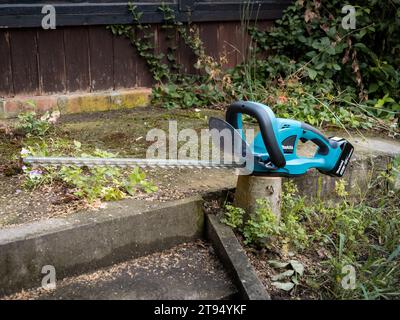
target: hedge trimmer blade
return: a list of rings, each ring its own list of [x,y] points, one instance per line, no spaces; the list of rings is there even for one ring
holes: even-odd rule
[[[211,132],[216,134],[216,136],[212,135],[213,141],[218,144],[221,150],[231,155],[227,160],[224,156],[224,161],[208,160],[165,159],[149,159],[127,158],[106,158],[84,157],[44,157],[30,156],[22,158],[24,163],[34,166],[76,166],[81,167],[85,166],[89,167],[98,166],[133,167],[149,168],[154,167],[167,168],[182,168],[217,169],[246,169],[250,162],[246,158],[251,152],[248,145],[237,130],[224,121],[216,118],[210,118],[210,128],[216,130]],[[228,129],[226,133],[229,139],[228,141],[217,137],[224,129]]]
[[[80,167],[85,166],[89,167],[98,166],[132,167],[140,167],[144,168],[149,167],[158,167],[162,168],[169,167],[179,167],[207,169],[231,169],[242,168],[246,167],[245,163],[234,162],[230,163],[222,163],[213,161],[201,160],[191,160],[169,159],[147,159],[125,158],[108,158],[62,157],[36,157],[31,156],[23,158],[23,162],[35,166],[76,166]]]

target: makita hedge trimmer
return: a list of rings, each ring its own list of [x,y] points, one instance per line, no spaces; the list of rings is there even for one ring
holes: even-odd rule
[[[232,162],[219,162],[199,160],[157,159],[113,158],[85,158],[63,157],[27,157],[23,159],[25,163],[36,165],[64,165],[87,166],[100,166],[110,165],[114,166],[167,167],[229,168],[237,168],[245,170],[246,174],[280,176],[296,176],[304,174],[310,169],[315,168],[322,173],[339,177],[343,176],[354,150],[353,146],[346,139],[334,137],[327,138],[319,131],[308,124],[293,120],[277,118],[269,107],[260,103],[239,101],[229,106],[226,113],[226,121],[216,118],[210,118],[209,123],[211,136],[224,152],[233,154],[237,159]],[[253,117],[257,121],[260,131],[251,144],[246,141],[242,124],[242,114]],[[310,140],[319,147],[314,156],[310,158],[297,156],[296,151],[300,141],[306,142]]]

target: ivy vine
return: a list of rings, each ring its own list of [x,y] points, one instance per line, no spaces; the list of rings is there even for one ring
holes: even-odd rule
[[[147,64],[156,83],[152,91],[152,104],[168,108],[206,107],[226,105],[237,99],[254,100],[270,105],[278,116],[298,119],[319,126],[331,125],[348,128],[383,129],[394,133],[398,132],[398,117],[400,110],[400,37],[400,0],[391,0],[389,4],[375,0],[357,1],[357,29],[348,31],[341,29],[341,0],[330,0],[323,3],[319,0],[299,0],[290,5],[272,29],[262,31],[256,26],[245,22],[251,41],[249,53],[245,62],[228,71],[223,66],[228,62],[224,54],[217,58],[207,55],[196,24],[177,22],[174,10],[164,3],[158,9],[164,16],[159,35],[164,34],[167,47],[166,53],[157,52],[155,45],[155,35],[151,25],[141,23],[142,14],[133,3],[127,7],[132,16],[133,25],[115,25],[109,27],[114,34],[127,37]],[[194,53],[196,74],[186,74],[178,60],[179,39]]]

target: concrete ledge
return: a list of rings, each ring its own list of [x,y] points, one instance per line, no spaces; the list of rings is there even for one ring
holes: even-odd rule
[[[292,180],[296,183],[300,195],[304,196],[315,197],[327,200],[332,200],[337,198],[335,191],[335,182],[342,179],[348,183],[346,189],[350,197],[358,197],[367,189],[371,179],[373,179],[383,172],[387,171],[394,157],[391,155],[379,155],[367,154],[360,152],[359,154],[355,154],[348,167],[345,174],[342,178],[333,177],[322,174],[315,170],[313,170],[303,176],[291,178],[283,178],[283,181]]]
[[[101,210],[94,215],[86,213],[77,214],[66,218],[59,218],[27,224],[13,228],[0,230],[0,295],[11,293],[21,289],[40,286],[42,277],[41,271],[43,266],[50,265],[55,267],[58,279],[68,276],[81,273],[154,252],[164,250],[180,243],[194,240],[202,237],[204,229],[204,215],[202,209],[203,200],[199,197],[192,197],[187,199],[156,204],[144,201],[126,200],[109,204],[108,208]]]
[[[63,114],[102,111],[121,109],[128,109],[138,107],[148,106],[151,89],[143,88],[136,88],[138,89],[89,93],[82,93],[76,94],[41,96],[18,96],[14,98],[0,99],[0,118],[9,118],[17,116],[20,112],[29,111],[35,111],[39,113],[43,113],[50,110],[58,110]],[[29,106],[29,102],[33,102],[37,107]]]
[[[233,232],[228,226],[221,224],[216,215],[207,215],[206,222],[206,228],[207,236],[211,241],[216,252],[221,261],[231,274],[236,285],[237,286],[242,299],[251,300],[270,300],[270,297],[263,285],[257,276],[254,269],[251,264]]]

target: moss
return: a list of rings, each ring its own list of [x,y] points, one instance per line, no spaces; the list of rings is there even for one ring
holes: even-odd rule
[[[178,130],[185,128],[192,128],[198,131],[208,127],[207,120],[209,116],[223,116],[221,111],[203,109],[199,114],[189,110],[169,110],[154,108],[140,108],[142,109],[121,110],[78,115],[64,116],[63,121],[59,127],[60,135],[72,140],[79,140],[84,145],[89,145],[93,147],[97,147],[124,155],[141,157],[145,156],[148,146],[153,143],[146,141],[146,136],[149,130],[156,128],[164,130],[168,133],[168,120],[174,120],[178,122]]]

